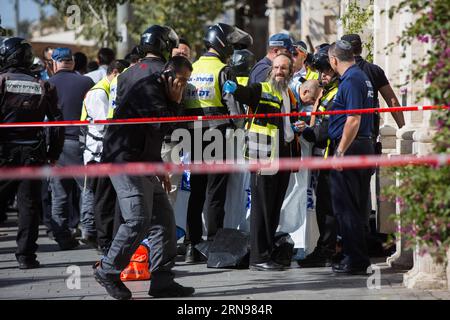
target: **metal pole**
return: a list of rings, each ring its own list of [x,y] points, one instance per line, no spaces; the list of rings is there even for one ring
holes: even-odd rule
[[[15,0],[14,4],[15,20],[15,32],[16,36],[20,36],[19,31],[19,21],[20,17],[19,6],[19,0]]]
[[[130,2],[128,1],[121,5],[117,3],[117,19],[116,30],[119,37],[117,44],[117,52],[116,56],[119,58],[124,58],[131,48],[131,40],[129,36],[128,27],[127,29],[127,24],[130,19]]]

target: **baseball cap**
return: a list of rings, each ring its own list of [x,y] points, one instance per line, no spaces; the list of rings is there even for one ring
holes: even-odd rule
[[[298,41],[293,44],[296,48],[297,48],[305,53],[308,53],[308,49],[307,44],[303,41]]]
[[[293,50],[293,42],[289,35],[284,33],[279,33],[271,36],[268,43],[269,47],[283,47],[291,51]]]
[[[73,56],[71,50],[68,48],[57,48],[53,50],[52,58],[53,60],[58,62],[65,61],[71,61],[73,60]]]
[[[348,41],[351,45],[353,49],[360,49],[362,45],[362,42],[360,36],[357,34],[349,34],[342,36],[341,39],[342,40]]]
[[[336,42],[336,46],[341,49],[344,50],[352,50],[352,46],[351,43],[346,40],[337,40]]]

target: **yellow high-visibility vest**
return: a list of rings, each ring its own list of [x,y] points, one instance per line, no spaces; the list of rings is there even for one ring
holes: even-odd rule
[[[245,152],[245,157],[248,159],[273,159],[275,155],[278,142],[278,124],[280,120],[276,118],[253,118],[250,123],[247,134],[247,138]],[[260,100],[256,108],[255,113],[281,113],[283,98],[281,94],[273,89],[269,82],[261,82],[262,92]]]
[[[219,75],[221,71],[226,65],[218,58],[214,56],[203,56],[193,64],[193,71],[186,89],[184,99],[187,115],[210,115],[225,114],[229,111],[222,102],[221,88],[219,86]]]
[[[319,73],[315,71],[314,71],[308,67],[307,68],[307,73],[305,77],[306,80],[318,80],[319,78]]]
[[[249,81],[249,77],[236,77],[238,84],[243,86],[247,86],[247,85]]]
[[[106,76],[101,80],[88,91],[90,92],[96,90],[103,90],[106,94],[109,100],[110,92],[110,83]],[[83,121],[89,119],[89,114],[88,116],[87,109],[85,103],[85,101],[83,101],[82,113],[81,116],[80,120]]]

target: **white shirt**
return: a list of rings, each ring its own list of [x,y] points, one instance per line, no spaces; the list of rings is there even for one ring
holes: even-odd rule
[[[93,83],[97,83],[106,76],[108,66],[106,65],[102,65],[96,70],[85,74],[85,76],[89,77],[95,82]]]
[[[107,95],[104,90],[98,89],[96,90],[92,90],[87,93],[84,101],[89,119],[100,120],[106,120],[108,114],[109,104],[109,100]],[[86,147],[83,155],[85,164],[91,161],[95,161],[100,162],[101,154],[103,147],[103,142],[96,139],[91,136],[92,135],[102,140],[105,130],[105,126],[94,125],[96,126],[88,126],[88,133],[86,137]]]
[[[285,142],[289,142],[293,141],[294,137],[294,133],[291,126],[290,117],[283,117],[283,122],[284,138]],[[283,98],[282,113],[290,113],[291,111],[291,107],[290,98],[288,93],[287,90],[283,90],[282,95]]]

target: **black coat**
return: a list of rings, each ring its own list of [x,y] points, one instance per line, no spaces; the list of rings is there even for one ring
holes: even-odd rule
[[[102,162],[113,162],[117,163],[126,162],[139,162],[143,161],[154,162],[161,162],[161,149],[164,136],[170,127],[165,124],[139,124],[137,125],[114,125],[108,127],[104,136]],[[182,110],[182,106],[169,100],[166,94],[165,86],[162,82],[159,73],[140,79],[128,92],[115,110],[113,119],[121,119],[174,116],[178,115]]]

